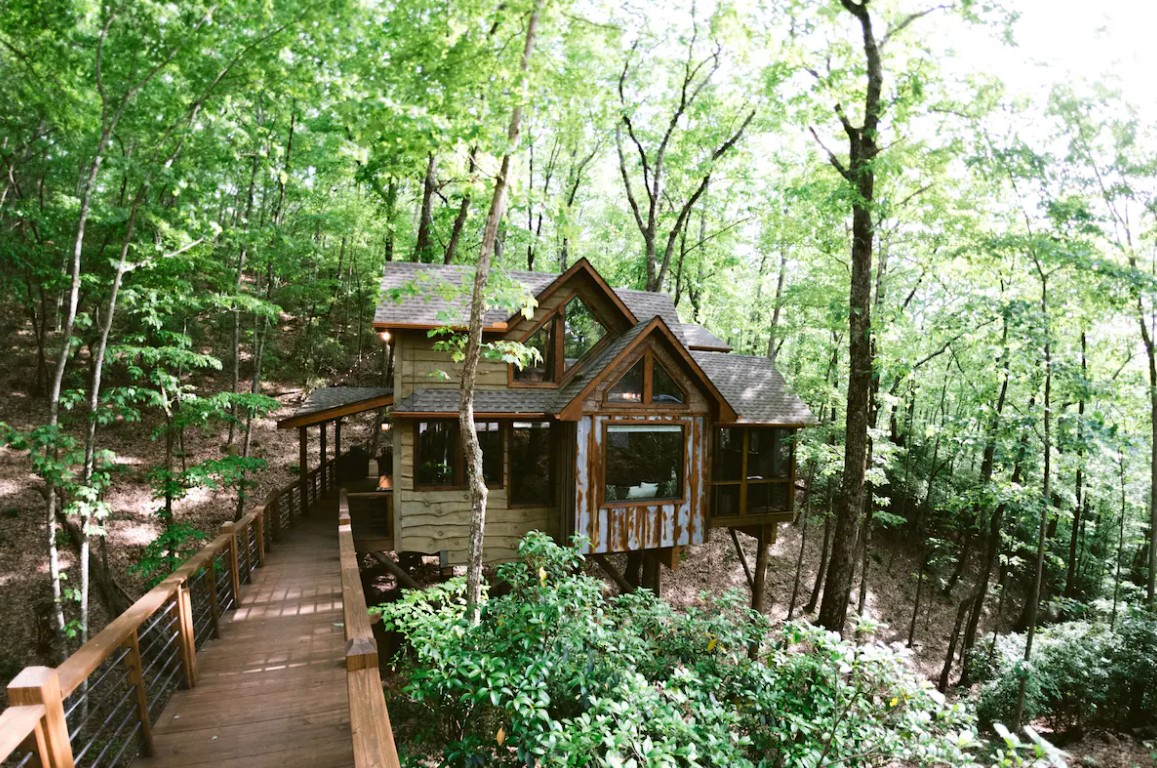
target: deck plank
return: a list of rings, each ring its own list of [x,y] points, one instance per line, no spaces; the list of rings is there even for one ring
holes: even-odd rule
[[[137,758],[135,768],[196,768],[204,766],[260,768],[337,767],[353,766],[345,661],[345,650],[335,497],[321,500],[311,511],[311,517],[298,522],[269,553],[264,568],[254,569],[251,583],[242,587],[242,606],[222,617],[219,639],[212,640],[197,654],[198,686],[176,692],[154,725],[155,756]]]

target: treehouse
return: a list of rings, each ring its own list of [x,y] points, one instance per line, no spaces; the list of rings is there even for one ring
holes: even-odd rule
[[[474,410],[489,494],[484,554],[488,562],[514,558],[519,537],[536,528],[563,542],[576,532],[586,537],[586,553],[596,555],[631,552],[657,587],[659,562],[675,566],[679,548],[705,542],[709,527],[735,528],[757,537],[762,554],[778,523],[794,519],[794,432],[814,422],[806,405],[788,389],[770,359],[733,354],[726,343],[699,325],[682,323],[666,294],[611,288],[585,259],[562,274],[508,272],[538,300],[531,317],[492,308],[483,315],[485,341],[516,340],[538,351],[537,359],[524,367],[484,358],[479,365]],[[464,328],[468,318],[471,267],[391,262],[387,267],[374,326],[393,345],[392,476],[381,483],[392,495],[394,549],[400,552],[441,554],[443,565],[465,564],[468,551],[470,507],[457,423],[460,367],[429,332],[439,328]]]

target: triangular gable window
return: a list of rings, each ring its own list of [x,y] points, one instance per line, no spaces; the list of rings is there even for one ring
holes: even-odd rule
[[[608,402],[626,404],[642,404],[644,396],[644,373],[645,359],[640,359],[609,391],[607,397]]]
[[[607,329],[583,300],[576,294],[565,306],[563,314],[564,334],[564,350],[565,368],[569,369],[585,357],[607,334]]]
[[[653,361],[652,402],[666,404],[684,404],[686,400],[686,395],[683,389],[675,381],[658,361]]]
[[[655,357],[651,350],[647,350],[642,358],[631,367],[607,393],[606,398],[608,403],[622,405],[681,405],[686,403],[686,392]]]
[[[554,322],[548,322],[527,339],[524,343],[526,347],[536,350],[538,354],[537,358],[528,362],[524,367],[520,368],[513,366],[515,380],[522,382],[549,382],[554,380],[556,370],[555,359]]]

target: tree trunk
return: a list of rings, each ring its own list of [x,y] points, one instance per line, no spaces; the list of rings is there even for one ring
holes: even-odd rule
[[[527,94],[526,78],[535,41],[538,21],[544,0],[537,0],[529,18],[520,65],[522,84],[521,98],[512,111],[507,133],[507,150],[502,159],[483,233],[483,237],[473,282],[468,338],[462,372],[459,411],[459,430],[467,471],[471,502],[470,550],[467,571],[467,620],[476,625],[480,619],[481,586],[487,491],[483,476],[482,455],[474,424],[474,389],[482,345],[482,318],[492,257],[505,204],[511,160],[511,152],[517,145],[522,115],[522,104]]]
[[[1084,418],[1086,407],[1086,393],[1088,371],[1087,366],[1087,342],[1086,333],[1082,330],[1080,337],[1082,379],[1078,407],[1077,432],[1077,448],[1078,458],[1075,476],[1075,499],[1069,545],[1069,554],[1064,591],[1064,597],[1072,598],[1076,597],[1076,585],[1078,569],[1078,548],[1083,521],[1082,514],[1084,503],[1083,474],[1085,451],[1083,446],[1084,434]]]
[[[433,261],[433,229],[432,212],[433,198],[437,187],[436,176],[436,156],[433,152],[428,155],[428,161],[423,183],[423,190],[419,213],[419,225],[414,253],[414,260],[418,262],[429,263]]]
[[[875,175],[872,163],[878,153],[877,134],[881,113],[882,68],[867,3],[858,4],[852,0],[840,0],[843,7],[858,19],[861,28],[867,68],[867,83],[863,126],[853,127],[841,110],[839,115],[849,139],[849,167],[845,170],[833,156],[832,160],[855,191],[852,213],[851,276],[849,299],[849,375],[847,397],[844,471],[833,544],[818,621],[825,628],[842,633],[845,625],[864,506],[870,396],[873,373],[871,334],[871,275],[874,240],[873,204]]]

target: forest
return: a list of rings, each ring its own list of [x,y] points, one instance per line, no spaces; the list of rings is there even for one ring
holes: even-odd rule
[[[622,595],[572,549],[529,535],[520,560],[499,567],[481,621],[463,582],[439,583],[376,609],[405,649],[382,665],[404,765],[715,765],[1060,764],[1141,765],[1157,762],[1157,147],[1151,107],[1111,73],[1022,72],[1000,64],[1029,31],[1014,2],[882,0],[676,0],[668,3],[592,0],[8,0],[0,4],[0,566],[0,683],[32,664],[57,665],[220,529],[298,471],[297,445],[273,423],[316,386],[381,384],[386,350],[371,324],[389,262],[465,265],[496,282],[504,271],[562,272],[585,258],[613,285],[670,295],[683,322],[701,324],[741,353],[769,357],[818,419],[795,443],[797,516],[774,545],[765,613],[752,613],[727,588],[746,584],[730,540],[720,536],[681,567],[674,596]]]

